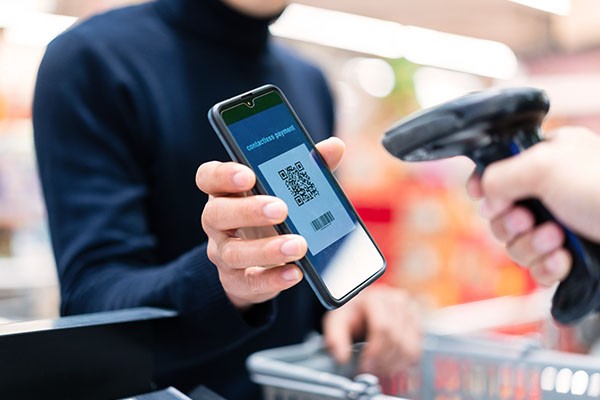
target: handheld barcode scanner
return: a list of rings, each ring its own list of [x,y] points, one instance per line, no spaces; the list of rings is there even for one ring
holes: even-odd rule
[[[491,90],[472,93],[435,107],[418,112],[402,120],[385,134],[382,142],[385,148],[393,155],[405,161],[427,161],[462,155],[471,158],[476,164],[477,171],[481,173],[491,163],[517,154],[541,140],[540,126],[549,108],[549,99],[543,91],[531,88],[510,88],[512,89]],[[557,321],[563,323],[572,323],[599,307],[600,291],[600,247],[564,228],[566,235],[565,247],[572,253],[573,266],[569,275],[558,287],[553,297],[552,314]],[[556,220],[537,199],[527,199],[519,202],[533,212],[537,224]]]

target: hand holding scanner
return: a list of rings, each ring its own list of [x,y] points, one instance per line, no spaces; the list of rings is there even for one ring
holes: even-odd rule
[[[532,88],[511,88],[507,89],[495,89],[472,93],[432,108],[415,113],[402,120],[385,134],[382,142],[385,148],[393,155],[405,161],[427,161],[462,155],[470,158],[475,162],[477,171],[481,174],[488,165],[496,161],[515,155],[542,140],[540,126],[549,108],[549,99],[543,91]],[[600,246],[574,234],[563,226],[566,238],[565,246],[572,256],[573,262],[571,272],[558,286],[552,301],[552,315],[560,323],[573,323],[596,309],[600,303]],[[534,215],[537,225],[547,221],[557,221],[538,199],[526,199],[517,203],[528,208]]]

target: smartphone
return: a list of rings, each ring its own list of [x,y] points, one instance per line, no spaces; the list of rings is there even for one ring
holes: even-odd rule
[[[285,202],[288,208],[288,216],[283,223],[275,227],[280,234],[299,234],[306,239],[308,246],[307,255],[297,262],[314,292],[325,307],[331,309],[341,306],[384,273],[386,266],[385,259],[345,194],[315,147],[314,143],[281,90],[272,85],[266,85],[214,105],[208,113],[210,122],[232,159],[248,166],[255,172],[257,180],[253,192],[279,197]]]

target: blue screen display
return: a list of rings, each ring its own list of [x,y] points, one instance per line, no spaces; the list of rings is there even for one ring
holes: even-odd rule
[[[289,212],[286,222],[292,231],[301,235],[307,240],[309,251],[306,255],[319,273],[324,268],[344,238],[357,227],[357,221],[346,201],[340,198],[331,183],[327,168],[315,153],[298,123],[285,104],[281,103],[236,122],[232,123],[228,127],[248,161],[269,194],[279,197],[287,204]]]

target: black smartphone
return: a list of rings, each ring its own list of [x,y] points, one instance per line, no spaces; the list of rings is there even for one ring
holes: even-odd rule
[[[297,262],[313,290],[325,307],[331,309],[342,305],[383,274],[386,266],[385,259],[338,183],[317,150],[306,130],[280,89],[272,85],[266,85],[217,104],[209,110],[209,120],[232,159],[248,166],[255,172],[257,179],[254,192],[279,197],[288,205],[288,216],[283,223],[275,227],[279,233],[290,233],[302,235],[308,243],[307,255]]]

